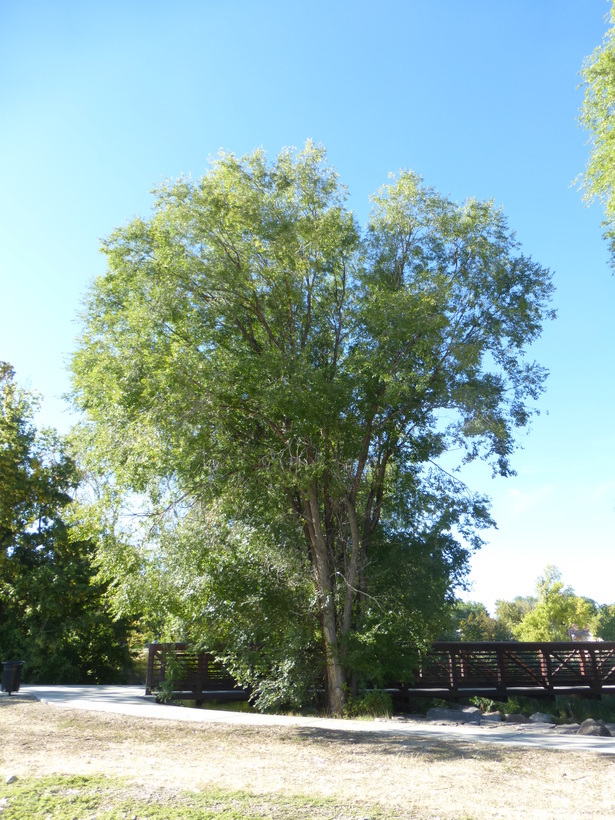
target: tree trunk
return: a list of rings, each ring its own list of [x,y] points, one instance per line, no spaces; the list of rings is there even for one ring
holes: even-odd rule
[[[346,699],[345,674],[338,655],[334,605],[331,596],[325,605],[323,613],[323,632],[325,643],[327,687],[327,705],[330,716],[342,717]]]
[[[345,582],[346,587],[342,627],[342,635],[344,636],[351,630],[353,607],[357,590],[361,549],[361,542],[356,512],[353,501],[347,497],[346,502],[346,507],[348,512],[351,537],[351,554]]]
[[[327,695],[328,712],[333,716],[342,716],[345,703],[345,676],[343,667],[340,661],[338,647],[337,622],[330,565],[327,548],[321,521],[316,482],[312,482],[309,492],[309,498],[305,499],[304,507],[306,522],[311,543],[316,582],[321,601],[322,628],[325,647]]]

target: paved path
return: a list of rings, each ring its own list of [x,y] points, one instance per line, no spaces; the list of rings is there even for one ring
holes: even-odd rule
[[[266,715],[205,709],[193,709],[180,706],[157,704],[152,697],[145,696],[143,686],[44,686],[22,685],[19,693],[11,696],[17,700],[20,696],[32,697],[58,707],[127,715],[138,717],[200,723],[219,723],[256,726],[294,726],[317,729],[326,732],[351,732],[408,735],[433,739],[437,737],[520,747],[533,747],[573,752],[592,752],[615,755],[615,737],[609,738],[561,734],[553,730],[527,725],[460,725],[425,722],[420,720],[404,721],[363,721],[277,715]]]

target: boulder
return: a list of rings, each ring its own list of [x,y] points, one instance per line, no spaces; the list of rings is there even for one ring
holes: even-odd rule
[[[611,733],[603,721],[597,721],[592,718],[589,718],[582,722],[576,734],[593,736],[612,737]]]
[[[540,712],[536,712],[529,716],[529,720],[531,723],[544,724],[549,724],[554,725],[555,721],[552,715],[545,713]]]
[[[490,712],[484,713],[481,717],[481,723],[498,723],[502,722],[502,716],[499,711]]]
[[[449,722],[464,723],[480,723],[481,717],[481,712],[477,707],[449,708],[441,708],[437,707],[429,710],[426,716],[428,720],[437,721],[441,720]]]
[[[519,724],[529,723],[528,717],[522,714],[518,713],[512,713],[510,714],[506,714],[504,719],[506,723],[510,723]]]
[[[562,724],[554,726],[554,730],[559,733],[568,734],[576,734],[580,726],[578,723],[571,723],[569,724]]]

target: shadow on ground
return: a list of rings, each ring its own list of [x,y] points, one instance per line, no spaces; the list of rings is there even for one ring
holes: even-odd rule
[[[438,761],[472,759],[496,761],[510,757],[511,749],[488,744],[480,744],[474,741],[455,737],[438,738],[433,736],[415,734],[411,735],[386,735],[369,732],[346,732],[342,730],[321,728],[299,727],[288,733],[304,742],[311,743],[316,746],[334,743],[351,747],[363,746],[371,754],[386,756],[398,756],[402,754],[418,755],[431,758]]]

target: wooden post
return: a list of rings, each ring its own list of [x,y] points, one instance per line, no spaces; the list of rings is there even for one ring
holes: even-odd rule
[[[551,658],[550,652],[547,646],[543,646],[539,649],[540,657],[541,674],[543,678],[544,686],[545,689],[552,697],[553,693],[553,682]]]
[[[458,701],[459,675],[459,671],[457,663],[458,653],[458,649],[450,649],[449,651],[450,691],[454,699]]]
[[[593,696],[598,699],[601,699],[602,682],[596,658],[596,652],[594,648],[587,649],[590,658],[591,678],[591,688]]]
[[[507,685],[506,676],[507,666],[504,647],[498,646],[496,649],[496,665],[497,685],[497,696],[505,699],[507,695]]]

